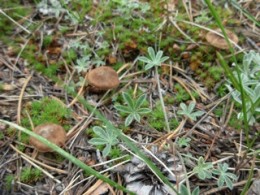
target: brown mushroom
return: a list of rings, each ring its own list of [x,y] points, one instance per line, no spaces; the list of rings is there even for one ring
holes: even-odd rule
[[[66,133],[62,126],[55,124],[50,123],[46,123],[38,126],[34,129],[34,133],[40,135],[58,146],[62,146],[65,145],[66,137]],[[50,152],[53,150],[47,146],[46,145],[35,138],[34,137],[30,137],[30,144],[32,144],[38,151],[43,152]]]
[[[89,71],[87,74],[86,78],[90,86],[90,90],[94,92],[106,91],[107,90],[115,88],[119,85],[119,80],[117,72],[112,68],[108,66],[103,66],[99,67]]]
[[[213,46],[220,49],[229,49],[228,43],[226,41],[224,37],[220,36],[217,34],[213,32],[209,32],[206,34],[206,38],[207,42],[208,42]],[[238,43],[238,37],[232,32],[228,30],[225,30],[227,35],[229,39],[233,41],[233,43]],[[214,30],[218,33],[222,34],[221,30],[219,29]]]

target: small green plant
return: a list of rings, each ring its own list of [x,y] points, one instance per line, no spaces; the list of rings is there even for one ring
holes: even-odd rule
[[[102,146],[105,145],[105,147],[102,152],[103,156],[105,157],[110,153],[111,149],[111,147],[115,145],[119,142],[117,138],[117,135],[113,129],[108,129],[106,126],[104,129],[98,126],[94,126],[96,127],[93,127],[93,131],[97,137],[95,137],[90,140],[89,141],[90,144],[98,146]]]
[[[38,180],[42,177],[42,173],[39,169],[26,167],[22,169],[20,177],[21,181],[21,182],[26,183],[30,183],[34,182]]]
[[[199,195],[200,194],[200,190],[198,185],[192,192],[191,194],[188,189],[185,185],[181,184],[180,189],[180,194],[183,195]]]
[[[126,106],[122,105],[115,105],[115,108],[119,111],[123,113],[127,113],[128,115],[125,121],[125,126],[128,126],[135,120],[140,123],[141,117],[142,114],[146,114],[150,112],[151,112],[151,110],[147,108],[142,108],[142,106],[146,98],[146,95],[142,95],[136,100],[135,100],[127,93],[123,93],[122,96],[124,100],[127,105]]]
[[[86,72],[90,67],[91,63],[90,59],[91,55],[87,55],[83,57],[76,60],[76,64],[75,68],[79,74],[81,72]]]
[[[182,137],[180,138],[178,138],[177,143],[178,146],[182,148],[183,147],[188,147],[189,146],[189,142],[192,140],[190,138]]]
[[[149,57],[147,57],[143,56],[139,57],[139,60],[145,63],[146,63],[145,68],[145,70],[147,70],[157,66],[161,66],[162,63],[166,61],[166,60],[170,58],[167,56],[163,56],[163,51],[159,50],[155,55],[155,53],[154,49],[151,47],[148,48],[148,53]]]
[[[180,115],[183,115],[188,118],[192,120],[192,121],[196,121],[197,119],[197,117],[199,117],[203,115],[204,113],[203,111],[199,111],[193,112],[193,111],[195,107],[195,102],[191,102],[188,107],[186,104],[182,103],[181,102],[180,106],[182,110],[178,110],[178,112],[176,112]]]
[[[203,180],[212,178],[212,172],[213,164],[210,162],[205,162],[204,158],[203,157],[199,157],[197,166],[194,167],[192,172],[196,174],[197,174],[198,178],[199,178]]]
[[[247,116],[248,123],[249,125],[253,125],[256,121],[256,116],[260,111],[260,105],[259,107],[260,101],[260,85],[259,81],[260,77],[260,54],[255,52],[256,51],[250,51],[249,53],[245,54],[243,59],[243,63],[238,65],[237,70],[238,71],[233,72],[233,74],[236,80],[239,81],[239,76],[241,79],[241,85],[243,88],[245,95],[245,101]],[[238,103],[242,105],[242,98],[241,91],[238,90],[233,88],[230,83],[226,85],[228,89],[231,93],[234,100]],[[237,114],[238,119],[242,119],[244,117],[242,111]]]
[[[145,66],[145,70],[148,70],[154,67],[155,69],[155,73],[158,89],[160,101],[163,110],[166,127],[166,129],[169,133],[170,129],[169,122],[168,123],[168,118],[165,107],[164,102],[161,91],[159,75],[158,71],[158,67],[160,67],[162,63],[168,59],[170,58],[167,56],[163,56],[163,51],[159,50],[156,54],[155,51],[152,47],[148,47],[148,53],[149,57],[142,56],[138,58],[138,59],[146,64]]]
[[[12,182],[13,182],[15,178],[13,174],[9,174],[7,175],[6,175],[4,179],[5,183],[5,186],[8,191],[12,189]]]
[[[218,169],[215,169],[211,172],[214,172],[212,173],[219,176],[218,181],[217,180],[218,187],[223,187],[226,182],[227,187],[231,190],[232,190],[233,186],[233,181],[236,181],[237,180],[237,176],[235,174],[227,172],[228,170],[228,164],[226,163],[223,164],[219,163],[218,165]]]
[[[189,94],[181,85],[177,83],[177,84],[174,85],[174,91],[176,91],[175,96],[174,94],[174,98],[176,101],[176,102],[180,103],[178,102],[186,101],[190,99],[190,95]]]

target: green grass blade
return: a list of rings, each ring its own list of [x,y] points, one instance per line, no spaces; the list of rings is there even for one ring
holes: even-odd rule
[[[35,138],[48,146],[61,155],[69,160],[74,164],[81,168],[89,174],[109,184],[114,187],[127,193],[134,194],[134,193],[128,190],[122,186],[106,177],[101,174],[85,164],[75,157],[59,147],[46,139],[43,137],[38,135],[33,132],[18,125],[14,123],[10,122],[0,119],[0,123],[1,122],[10,126],[21,131],[22,132],[27,134]]]
[[[240,89],[239,85],[237,80],[232,72],[232,71],[224,59],[222,55],[218,52],[217,51],[217,56],[220,62],[220,63],[224,70],[227,76],[230,80],[236,89],[239,91]]]

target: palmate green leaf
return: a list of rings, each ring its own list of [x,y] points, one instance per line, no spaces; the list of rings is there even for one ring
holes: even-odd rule
[[[111,149],[111,145],[110,144],[106,144],[106,145],[102,152],[102,155],[105,157],[110,153]]]
[[[199,157],[198,161],[198,165],[193,168],[193,172],[196,174],[197,174],[198,177],[203,180],[207,178],[208,179],[212,178],[212,171],[211,169],[213,168],[213,164],[210,162],[205,162],[204,158],[203,157]]]
[[[161,58],[160,61],[160,65],[164,62],[170,58],[167,56],[165,56]]]
[[[134,119],[134,114],[130,114],[126,119],[125,122],[125,126],[129,126],[132,122]]]
[[[114,145],[118,143],[118,141],[117,136],[114,129],[108,129],[107,127],[104,129],[98,126],[93,127],[93,129],[94,132],[98,137],[93,138],[90,140],[89,141],[90,144],[95,145],[105,145],[105,147],[102,153],[104,156],[105,158],[109,153],[112,145]]]
[[[129,107],[121,105],[115,105],[115,108],[120,111],[124,113],[132,113],[133,112],[132,109],[129,108]]]
[[[141,117],[138,113],[134,113],[133,115],[135,120],[140,123]]]
[[[219,187],[220,187],[224,186],[225,182],[227,186],[230,190],[231,189],[233,188],[233,181],[236,181],[237,180],[237,176],[235,174],[227,172],[228,170],[228,165],[227,163],[221,164],[222,163],[218,164],[218,169],[214,169],[212,172],[213,174],[218,175],[219,175],[219,177],[217,183]]]
[[[159,50],[156,55],[156,59],[155,57],[156,61],[161,62],[161,58],[163,54],[163,51]]]
[[[139,108],[144,102],[146,98],[146,95],[144,94],[142,95],[137,99],[135,104],[135,108]]]
[[[190,103],[187,109],[188,113],[192,113],[192,112],[195,107],[195,102],[190,102]]]
[[[89,144],[96,145],[103,145],[107,144],[107,141],[102,138],[93,138],[87,142],[91,143]]]
[[[151,59],[152,60],[156,59],[156,57],[154,49],[152,47],[148,47],[148,53]]]
[[[150,110],[152,109],[146,108],[140,108],[136,111],[140,114],[146,114],[152,111]]]
[[[145,70],[147,70],[152,68],[156,65],[152,63],[148,63],[145,67]]]
[[[146,98],[146,95],[144,94],[138,97],[137,100],[133,99],[128,93],[123,93],[123,97],[126,102],[131,102],[130,103],[130,104],[128,103],[127,106],[117,105],[114,107],[118,110],[122,112],[128,113],[129,114],[126,119],[125,121],[125,125],[128,126],[135,120],[138,122],[142,121],[141,120],[141,118],[140,114],[145,114],[151,111],[150,109],[146,108],[140,108],[143,104]]]
[[[93,132],[97,135],[102,138],[106,138],[105,139],[107,138],[107,134],[104,130],[104,129],[98,126],[94,126],[93,128]]]
[[[187,111],[188,110],[186,104],[182,103],[181,102],[180,106],[182,110],[183,111]]]
[[[138,58],[139,60],[145,63],[152,63],[152,59],[151,61],[149,58],[142,56]]]
[[[123,98],[129,107],[133,110],[135,109],[135,105],[133,100],[131,96],[130,98],[130,95],[128,93],[124,93],[122,94]]]

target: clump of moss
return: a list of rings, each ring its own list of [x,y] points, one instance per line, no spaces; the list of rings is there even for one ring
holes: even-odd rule
[[[176,103],[178,103],[189,100],[191,98],[189,94],[181,85],[177,83],[177,84],[174,85],[174,89],[173,89],[175,93],[175,96],[174,96]]]
[[[158,102],[152,112],[147,115],[148,122],[150,125],[150,126],[159,131],[163,131],[166,127],[164,115],[162,108],[160,103]],[[179,124],[178,120],[170,117],[169,122],[170,129],[175,129]]]
[[[43,176],[42,172],[39,169],[26,167],[22,169],[20,177],[21,181],[21,182],[29,184],[37,181]]]
[[[5,183],[5,189],[9,191],[12,189],[12,182],[13,182],[15,178],[13,174],[9,174],[7,175],[6,175],[4,179]]]

